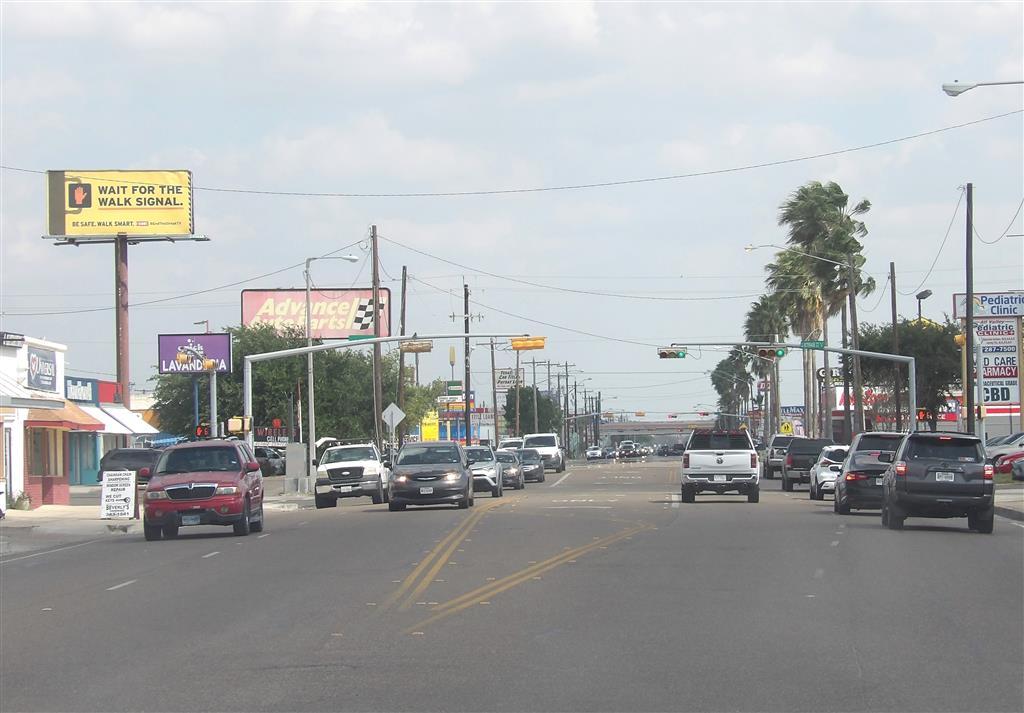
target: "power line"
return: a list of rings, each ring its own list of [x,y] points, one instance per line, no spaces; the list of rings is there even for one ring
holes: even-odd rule
[[[482,196],[536,193],[603,188],[661,182],[734,173],[803,162],[842,155],[890,145],[926,137],[976,125],[1022,113],[1019,109],[962,123],[857,146],[791,158],[689,173],[554,186],[501,189],[487,189],[441,192],[363,193],[293,191],[194,186],[194,190],[219,193],[322,198],[401,198]],[[0,165],[5,170],[29,173],[44,174],[45,171]],[[141,184],[141,182],[123,181],[127,183]]]
[[[890,277],[887,276],[884,283],[879,291],[879,298],[876,302],[874,306],[870,308],[862,308],[863,311],[868,312],[872,312],[876,310],[880,305],[882,300],[886,295],[885,288],[889,285]]]
[[[915,295],[927,281],[933,270],[949,237],[952,228],[957,215],[965,193],[965,189],[961,188],[959,197],[945,235],[933,260],[931,266],[918,286],[909,292],[898,291],[901,295],[908,296]]]
[[[981,242],[987,244],[994,244],[999,242],[1006,237],[1024,206],[1024,199],[1022,199],[1010,220],[1006,228],[999,237],[991,241],[984,240],[977,231],[976,227],[972,223],[972,227],[975,237]]]

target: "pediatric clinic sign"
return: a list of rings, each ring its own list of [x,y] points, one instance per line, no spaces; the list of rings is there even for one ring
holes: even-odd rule
[[[973,317],[986,318],[998,317],[1002,318],[1019,317],[1024,317],[1024,291],[1016,292],[984,293],[975,293],[973,297]],[[954,295],[954,319],[965,319],[967,315],[966,302],[966,294],[958,293]]]
[[[190,373],[230,373],[232,368],[232,350],[231,335],[227,333],[203,333],[199,334],[158,334],[159,374]]]
[[[373,289],[323,289],[317,288],[310,291],[311,319],[311,337],[319,339],[344,339],[354,335],[372,335],[374,328]],[[268,290],[242,290],[241,295],[241,324],[247,327],[263,324],[271,324],[275,329],[294,328],[304,334],[306,323],[306,294],[304,290],[286,289]],[[390,289],[379,288],[381,321],[380,336],[385,337],[390,336]]]

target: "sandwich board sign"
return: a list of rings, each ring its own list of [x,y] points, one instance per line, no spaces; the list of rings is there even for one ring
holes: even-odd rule
[[[135,517],[135,502],[136,496],[135,471],[104,471],[101,498],[101,519],[131,519]]]

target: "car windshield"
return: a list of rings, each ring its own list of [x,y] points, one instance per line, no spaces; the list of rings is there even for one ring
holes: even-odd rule
[[[445,444],[435,445],[411,444],[403,447],[399,453],[397,465],[455,464],[460,462],[458,446]]]
[[[540,454],[534,450],[518,450],[521,462],[526,463],[537,463],[541,461]]]
[[[857,451],[894,451],[899,445],[904,436],[897,434],[873,434],[862,436],[857,446]]]
[[[506,463],[515,463],[517,459],[513,453],[506,451],[500,451],[496,453],[496,457],[498,461]]]
[[[820,453],[822,449],[835,444],[831,441],[826,439],[796,439],[790,445],[787,453],[793,453],[806,454],[811,453],[816,454]]]
[[[526,437],[523,443],[524,447],[552,447],[556,446],[556,438],[552,435],[542,435],[540,436],[534,436]]]
[[[238,471],[241,465],[235,448],[229,446],[219,447],[185,447],[166,451],[160,459],[156,469],[158,475],[182,473],[218,471]]]
[[[688,449],[693,450],[750,450],[751,447],[748,436],[744,433],[714,432],[694,432],[689,442]]]
[[[772,440],[771,445],[772,448],[784,449],[793,441],[795,437],[789,436],[777,436]]]
[[[500,448],[516,448],[521,447],[522,443],[521,439],[512,439],[510,440],[502,441],[499,445]]]
[[[334,448],[327,451],[324,455],[321,462],[323,464],[369,460],[376,460],[376,456],[372,447],[348,447],[344,448]]]
[[[466,454],[469,459],[477,462],[494,460],[494,455],[490,448],[472,447],[466,449]]]
[[[946,436],[935,438],[911,438],[906,450],[905,457],[910,460],[927,459],[934,459],[965,462],[983,462],[984,458],[980,442],[974,439]]]

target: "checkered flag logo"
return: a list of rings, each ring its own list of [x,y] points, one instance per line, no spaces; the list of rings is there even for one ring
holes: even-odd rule
[[[374,317],[373,300],[371,297],[360,301],[353,322],[353,327],[360,330],[369,330],[373,328]]]

